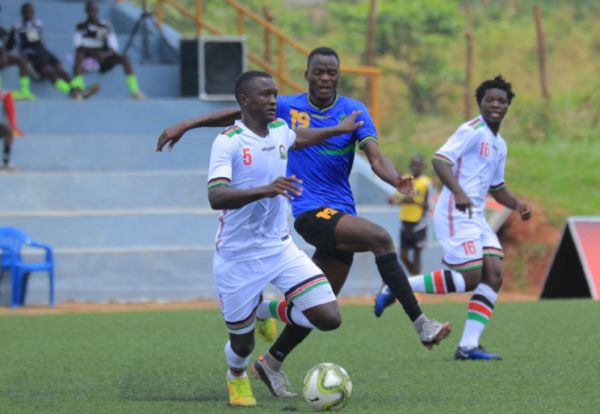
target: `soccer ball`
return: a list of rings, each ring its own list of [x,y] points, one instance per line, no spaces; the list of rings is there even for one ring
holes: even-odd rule
[[[309,370],[304,380],[303,393],[305,399],[310,406],[319,411],[338,411],[345,407],[348,401],[352,391],[352,383],[348,374],[345,369],[338,365],[333,363],[320,363]]]

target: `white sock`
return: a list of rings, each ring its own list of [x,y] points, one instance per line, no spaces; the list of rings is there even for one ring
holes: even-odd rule
[[[479,346],[480,338],[491,316],[497,298],[497,294],[488,284],[480,283],[473,292],[473,295],[470,300],[468,307],[467,318],[462,337],[459,343],[459,346],[466,349],[470,349]]]
[[[462,293],[465,292],[465,282],[462,274],[452,270],[438,270],[433,272],[417,276],[409,277],[409,282],[413,291],[421,293],[434,294]]]
[[[316,326],[312,324],[304,314],[304,313],[294,306],[292,306],[291,309],[290,315],[291,323],[297,325],[312,329],[316,329]]]
[[[316,328],[300,310],[294,306],[292,306],[290,311],[285,301],[264,301],[257,307],[256,317],[259,319],[266,319],[273,317],[287,324],[293,324],[313,329]]]
[[[246,356],[247,357],[242,357],[236,354],[232,348],[230,341],[227,341],[224,350],[228,367],[238,371],[243,370],[246,368],[250,360],[250,355]]]
[[[271,317],[272,317],[270,310],[270,305],[271,301],[263,301],[258,305],[256,313],[256,318],[258,319],[265,320]]]

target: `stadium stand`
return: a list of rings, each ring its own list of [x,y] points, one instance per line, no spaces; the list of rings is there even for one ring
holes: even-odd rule
[[[88,85],[99,81],[103,87],[98,94],[83,102],[76,102],[59,93],[47,82],[33,82],[32,89],[39,99],[34,102],[17,102],[18,119],[26,137],[17,139],[13,147],[13,160],[18,169],[14,172],[0,174],[0,185],[8,196],[0,198],[0,224],[19,228],[54,247],[57,302],[68,300],[103,302],[111,301],[180,300],[214,297],[211,260],[218,213],[210,210],[206,196],[206,171],[211,142],[218,129],[197,130],[177,145],[172,153],[154,153],[156,140],[161,131],[173,122],[227,106],[232,102],[207,102],[192,98],[180,98],[179,71],[176,57],[151,32],[150,47],[154,52],[149,60],[141,59],[138,38],[130,52],[141,87],[149,98],[145,101],[131,101],[119,68],[103,75],[91,74],[86,78]],[[74,24],[83,18],[83,0],[45,0],[35,2],[36,14],[45,24],[47,44],[69,68]],[[357,198],[360,214],[384,226],[397,238],[397,209],[386,205],[387,187],[374,179],[369,167],[357,160],[352,182]],[[365,254],[358,254],[344,295],[372,295],[381,284],[372,260]],[[102,17],[110,20],[117,31],[122,48],[141,11],[131,4],[100,1]],[[0,16],[2,25],[9,26],[19,18],[20,0],[3,0]],[[26,303],[48,303],[47,283],[32,278]],[[440,250],[435,244],[424,252],[424,270],[439,266]],[[2,72],[4,87],[13,88],[17,85],[16,70]],[[164,32],[171,45],[178,47],[180,35],[165,25]],[[295,241],[304,249],[311,250],[295,233]],[[4,277],[0,288],[7,286]]]

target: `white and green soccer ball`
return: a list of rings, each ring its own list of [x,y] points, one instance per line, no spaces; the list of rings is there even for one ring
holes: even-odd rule
[[[352,383],[346,370],[337,364],[331,363],[320,363],[309,370],[304,380],[303,393],[305,399],[310,406],[319,411],[338,411],[345,407],[350,397],[352,390]]]

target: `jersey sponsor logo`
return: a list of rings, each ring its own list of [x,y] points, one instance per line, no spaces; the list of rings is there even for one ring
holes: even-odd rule
[[[285,160],[287,159],[287,153],[285,145],[281,144],[279,147],[280,159]]]
[[[262,150],[264,152],[269,152],[275,150],[275,146],[274,145],[270,147],[263,147]]]

